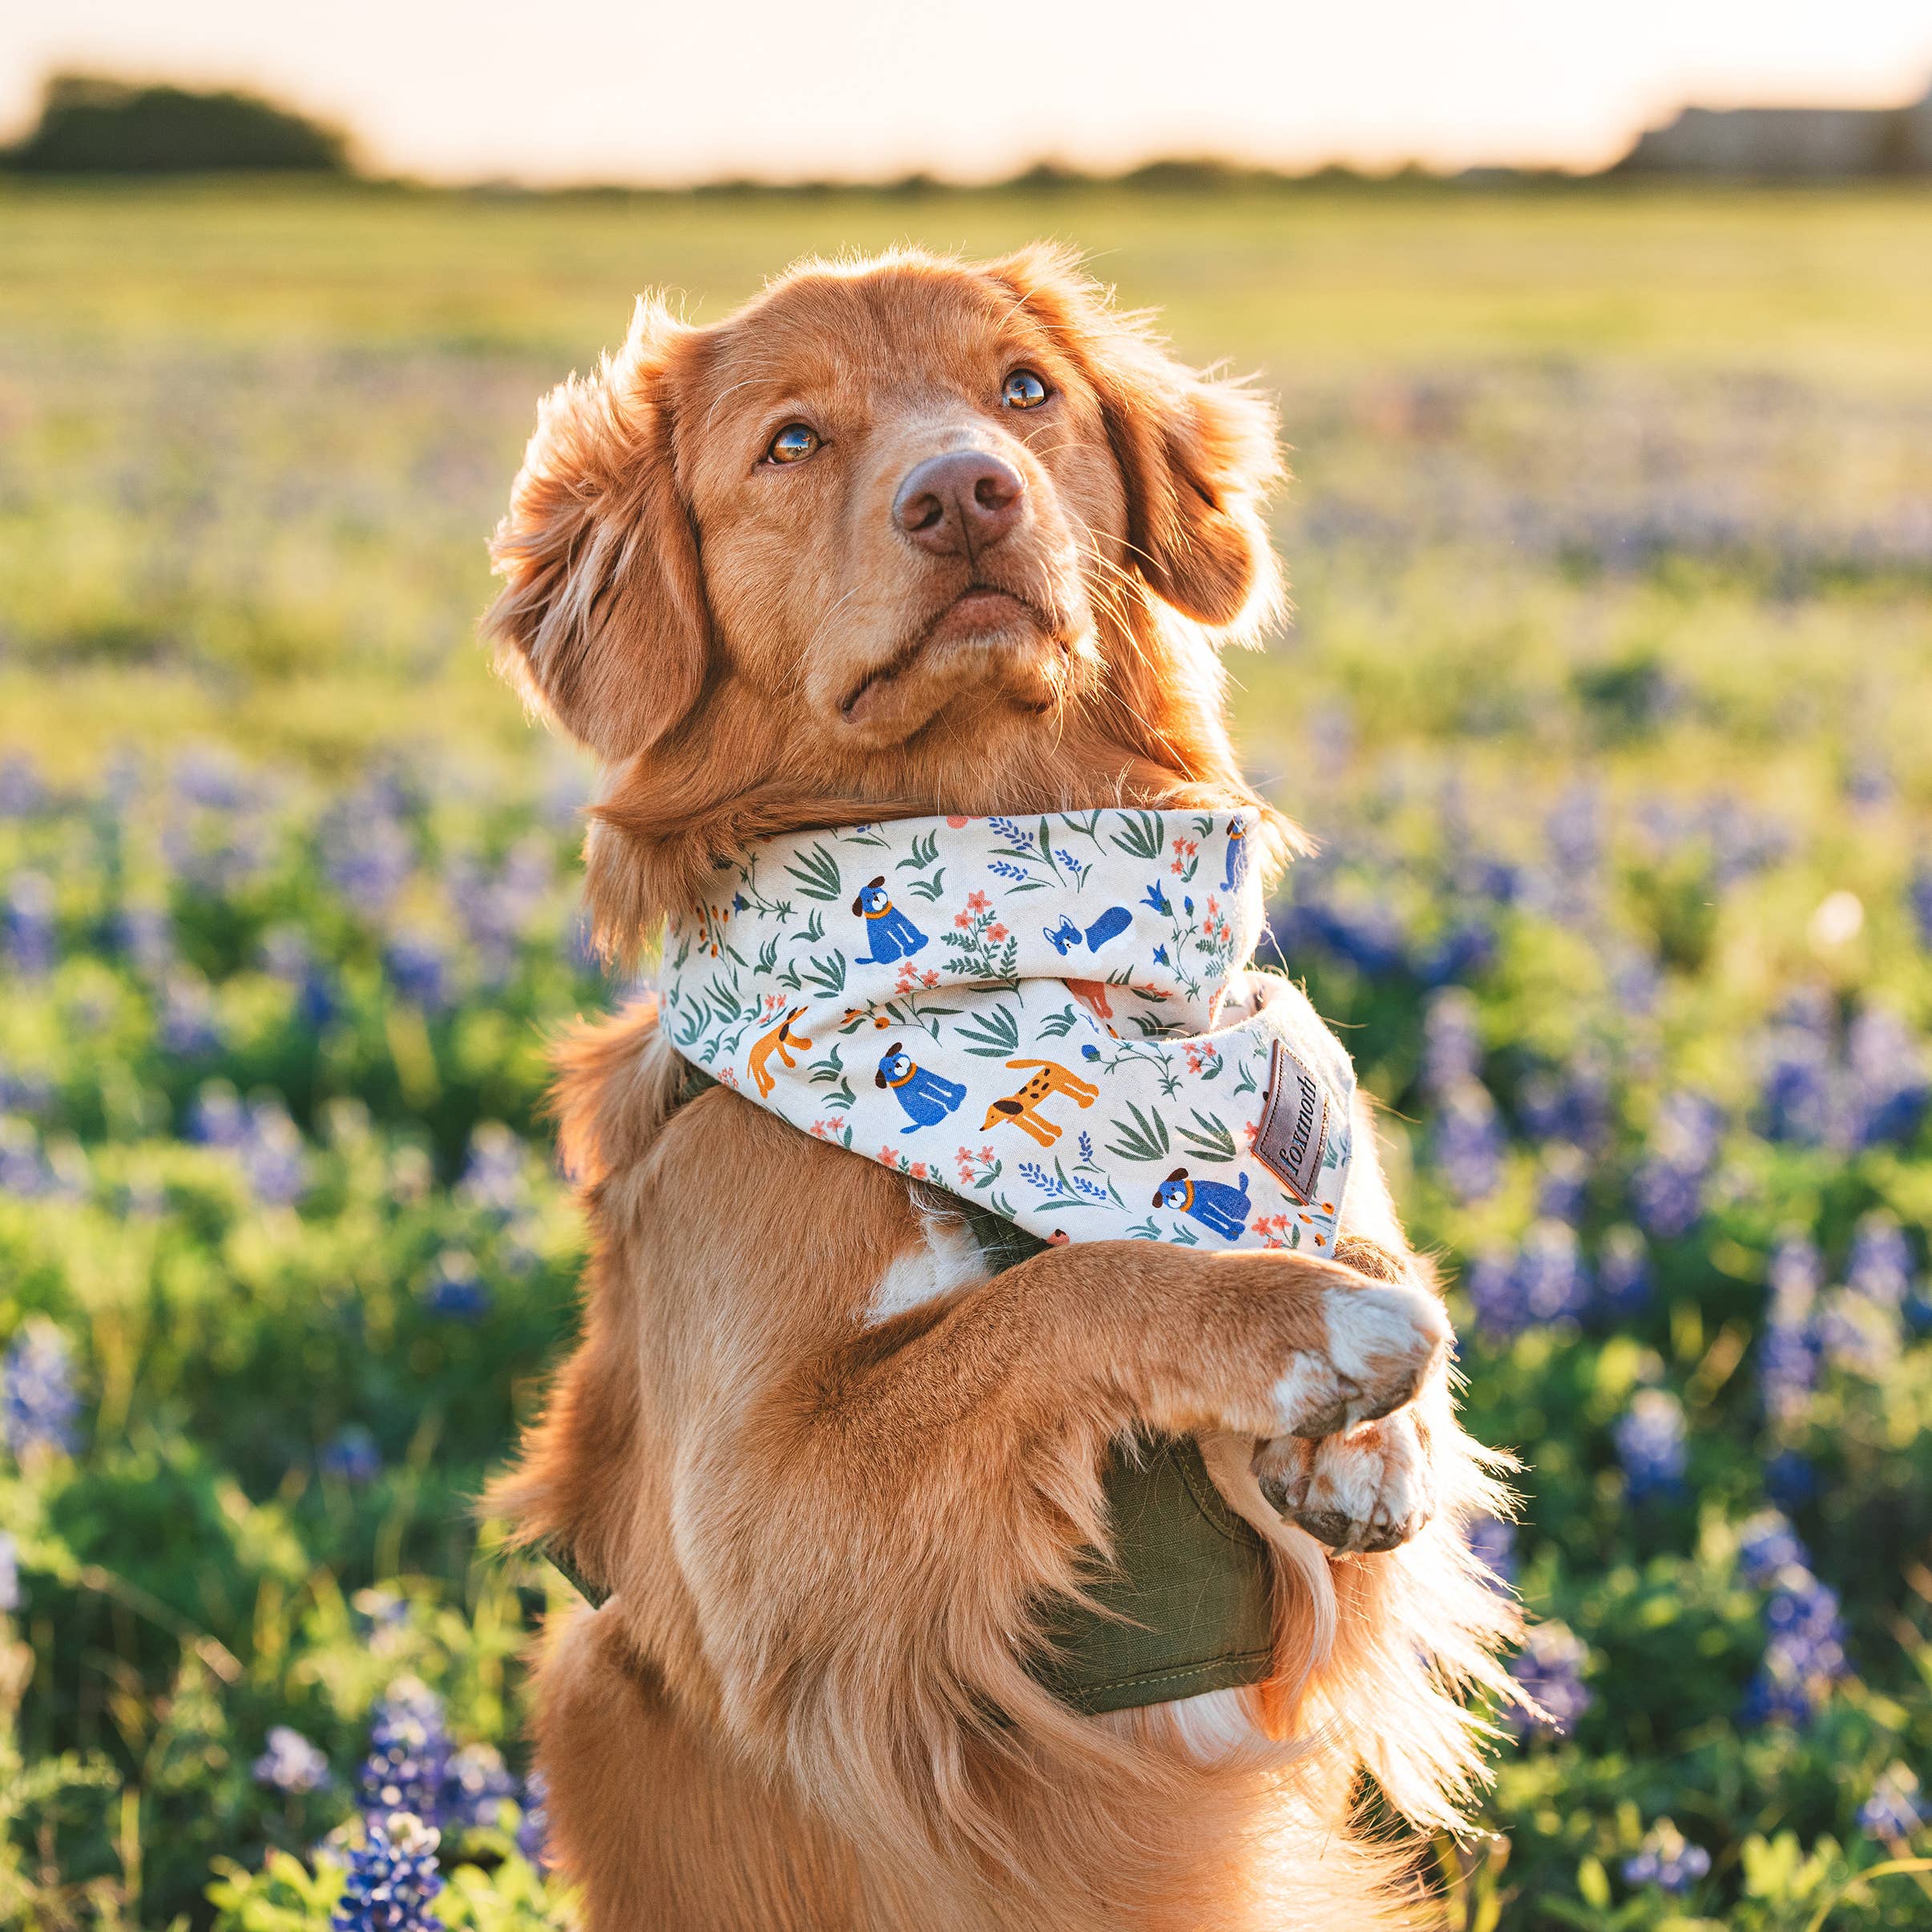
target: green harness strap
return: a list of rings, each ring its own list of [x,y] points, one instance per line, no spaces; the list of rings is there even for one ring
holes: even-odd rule
[[[1088,1715],[1128,1708],[1259,1682],[1268,1676],[1273,1636],[1267,1553],[1260,1537],[1230,1509],[1214,1486],[1192,1438],[1157,1438],[1138,1455],[1116,1446],[1103,1474],[1103,1490],[1115,1543],[1112,1564],[1099,1565],[1087,1589],[1095,1607],[1066,1601],[1056,1606],[1045,1624],[1049,1648],[1032,1667],[1032,1675],[1063,1700]],[[958,1208],[994,1273],[1018,1264],[1046,1247],[1044,1242],[981,1205],[962,1200]],[[610,1595],[553,1543],[542,1553],[595,1607]],[[700,1068],[688,1065],[680,1104],[718,1083]]]

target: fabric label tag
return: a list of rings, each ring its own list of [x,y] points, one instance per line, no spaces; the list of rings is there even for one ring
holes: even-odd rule
[[[1273,1046],[1269,1088],[1254,1141],[1254,1156],[1305,1206],[1314,1199],[1322,1166],[1328,1124],[1328,1099],[1320,1083],[1279,1039]]]

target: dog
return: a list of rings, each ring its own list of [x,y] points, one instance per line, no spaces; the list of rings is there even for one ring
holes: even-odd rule
[[[791,1009],[779,1024],[759,1039],[748,1057],[748,1063],[759,1092],[768,1095],[775,1090],[776,1080],[768,1070],[768,1060],[775,1052],[784,1067],[790,1070],[797,1065],[790,1050],[793,1046],[809,1051],[813,1046],[811,1039],[792,1033],[792,1027],[808,1009],[805,1006]]]
[[[1443,1309],[1382,1182],[1364,1102],[1337,1252],[1203,1252],[1158,1240],[1061,1243],[992,1273],[946,1193],[786,1123],[723,1086],[696,1094],[647,997],[566,1037],[555,1055],[558,1135],[591,1232],[582,1336],[489,1504],[523,1546],[564,1547],[610,1596],[553,1617],[536,1676],[535,1760],[548,1779],[554,1855],[582,1890],[587,1932],[906,1932],[1398,1926],[1431,1916],[1390,1821],[1450,1829],[1482,1779],[1481,1732],[1454,1688],[1502,1694],[1515,1611],[1466,1547],[1461,1526],[1502,1504],[1496,1469],[1455,1422]],[[1301,842],[1242,779],[1224,720],[1219,650],[1256,637],[1280,597],[1262,512],[1281,471],[1272,413],[1253,389],[1187,370],[1061,253],[1042,248],[978,264],[912,252],[797,267],[732,316],[700,328],[643,303],[623,347],[546,400],[494,548],[504,584],[488,619],[502,667],[536,710],[594,753],[603,773],[585,846],[587,898],[602,945],[628,959],[748,840],[902,816],[1015,814],[1105,806],[1256,810],[1244,862],[1268,876]],[[1053,1606],[1068,1606],[1112,1547],[1100,1477],[1116,1444],[1148,1434],[1196,1438],[1221,1494],[1268,1543],[1277,1639],[1267,1683],[1086,1718],[1027,1668]],[[905,955],[882,880],[860,898],[876,958]],[[1359,1827],[1354,1795],[1372,1773],[1381,1821]]]
[[[1043,929],[1043,935],[1054,946],[1057,954],[1064,956],[1083,941],[1090,950],[1095,951],[1131,927],[1133,916],[1128,908],[1116,906],[1109,908],[1083,932],[1069,915],[1063,914],[1056,927]]]
[[[966,1087],[914,1063],[896,1043],[879,1060],[873,1079],[877,1087],[892,1089],[914,1128],[938,1125],[966,1099]]]
[[[853,914],[863,917],[867,921],[870,954],[859,956],[862,963],[887,963],[910,956],[930,943],[927,936],[920,931],[904,913],[897,909],[885,891],[882,874],[864,886],[852,902]]]
[[[1185,1167],[1176,1168],[1155,1191],[1152,1205],[1191,1216],[1212,1231],[1232,1239],[1238,1239],[1244,1231],[1252,1205],[1248,1192],[1248,1175],[1241,1172],[1238,1187],[1190,1178]]]
[[[995,1100],[987,1110],[982,1131],[989,1131],[1003,1120],[1019,1127],[1043,1147],[1051,1147],[1061,1135],[1063,1129],[1037,1112],[1039,1103],[1055,1093],[1067,1093],[1083,1109],[1092,1105],[1100,1089],[1055,1063],[1014,1059],[1005,1063],[1009,1070],[1039,1069],[1015,1095]]]

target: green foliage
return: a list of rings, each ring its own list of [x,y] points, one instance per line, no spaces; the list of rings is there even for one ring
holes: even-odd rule
[[[134,86],[95,76],[57,75],[46,84],[38,123],[21,143],[0,156],[0,163],[28,173],[46,175],[145,175],[243,171],[342,173],[348,165],[343,135],[256,95],[232,91],[196,91],[166,85]]]

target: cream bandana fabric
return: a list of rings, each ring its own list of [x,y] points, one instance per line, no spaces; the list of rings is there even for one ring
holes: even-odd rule
[[[1349,1059],[1295,985],[1246,964],[1264,926],[1260,880],[1246,860],[1255,815],[1107,809],[1026,820],[937,818],[854,826],[762,841],[721,867],[704,899],[668,926],[660,982],[669,1036],[680,1054],[799,1128],[969,1198],[1049,1240],[1144,1239],[1208,1247],[1332,1248],[1349,1168],[1353,1075]]]

